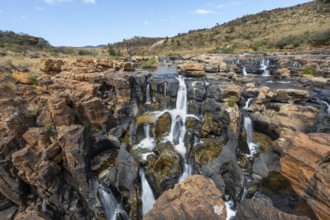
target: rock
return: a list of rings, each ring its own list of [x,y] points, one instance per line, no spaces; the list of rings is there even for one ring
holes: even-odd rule
[[[204,77],[205,75],[205,65],[201,63],[193,62],[187,62],[189,63],[184,63],[178,66],[179,72],[180,73],[183,75],[191,77]]]
[[[166,112],[167,113],[165,113],[156,119],[153,129],[154,136],[157,141],[160,141],[170,133],[171,127],[171,123],[172,119],[170,114]]]
[[[254,160],[252,168],[253,172],[264,178],[265,178],[269,175],[268,174],[270,171],[279,172],[279,156],[276,154],[272,152],[263,152],[257,156]]]
[[[215,65],[209,64],[205,66],[205,72],[210,73],[216,73],[220,71],[220,66],[219,65]]]
[[[254,123],[256,130],[262,133],[269,134],[273,133],[274,131],[278,134],[282,128],[288,128],[292,130],[300,131],[305,132],[312,132],[316,129],[317,117],[317,111],[315,107],[286,104],[274,104],[268,105],[266,110],[253,112],[250,114],[251,118]]]
[[[282,138],[277,141],[278,147],[282,152],[282,156],[280,160],[281,170],[282,175],[286,177],[297,194],[305,199],[320,220],[328,219],[330,215],[330,201],[329,203],[330,193],[329,189],[330,187],[329,175],[330,171],[330,165],[328,161],[330,156],[330,147],[329,149],[330,138],[330,134],[319,133],[303,134],[303,133],[284,130],[282,133]]]
[[[59,127],[58,134],[58,139],[63,152],[63,161],[65,169],[70,172],[76,184],[74,185],[85,198],[88,198],[89,194],[89,172],[88,163],[86,162],[87,150],[85,145],[84,136],[84,127],[80,125],[73,125],[69,126],[63,126]]]
[[[109,118],[109,112],[106,108],[102,102],[102,100],[96,97],[86,101],[82,101],[77,103],[78,107],[78,111],[81,119],[91,124],[92,125],[102,125],[108,122]]]
[[[252,219],[273,220],[309,220],[309,217],[297,216],[285,213],[271,206],[263,204],[260,203],[250,199],[245,199],[247,200],[242,201],[238,208],[235,219],[241,220]]]
[[[17,207],[13,206],[8,206],[10,207],[1,210],[0,213],[0,219],[14,219],[15,216],[18,210]]]
[[[65,63],[61,60],[57,59],[53,59],[45,58],[46,59],[41,59],[40,66],[40,70],[44,72],[44,73],[51,74],[56,74],[62,71],[62,67],[64,64]]]
[[[36,76],[33,76],[32,74],[24,72],[17,71],[13,71],[12,73],[12,77],[17,80],[17,82],[21,83],[22,84],[33,84],[33,82],[32,78]]]
[[[291,71],[289,69],[285,68],[281,68],[277,70],[277,72],[276,77],[280,79],[289,79],[290,77]]]
[[[127,150],[128,144],[122,144],[119,151],[117,161],[118,159],[117,172],[115,186],[122,196],[122,201],[127,201],[126,206],[126,210],[131,210],[129,215],[131,219],[136,219],[138,215],[138,202],[135,182],[138,176],[139,164],[131,154]]]
[[[69,126],[74,123],[75,116],[74,112],[71,108],[66,105],[66,100],[63,98],[50,98],[48,101],[48,106],[50,110],[53,121],[55,126],[62,126],[64,125]]]
[[[159,195],[163,192],[171,188],[173,188],[181,174],[182,169],[181,166],[181,158],[179,154],[174,150],[172,144],[168,141],[165,143],[158,143],[154,150],[159,156],[153,163],[149,163],[148,168],[146,174],[152,184],[156,194]]]
[[[221,193],[216,187],[213,181],[205,178],[200,175],[194,175],[188,177],[186,180],[180,183],[173,188],[163,193],[157,200],[153,207],[148,213],[144,215],[143,219],[147,220],[160,219],[158,220],[173,219],[191,220],[196,219],[225,220],[227,215],[225,206]]]
[[[230,83],[227,83],[223,84],[212,84],[208,86],[207,91],[207,96],[212,98],[216,98],[214,99],[219,102],[223,102],[231,100],[234,100],[235,102],[239,100],[241,95],[241,87],[237,85]]]
[[[279,89],[275,91],[274,92],[274,96],[273,94],[272,101],[274,101],[284,103],[294,103],[298,101],[305,101],[307,100],[309,96],[309,92],[304,90],[290,89]]]
[[[112,60],[108,59],[99,59],[97,60],[96,60],[95,64],[96,66],[100,66],[104,69],[109,69],[114,68],[114,62]]]
[[[14,220],[48,220],[49,218],[44,215],[40,214],[37,211],[29,210],[27,211],[26,211],[19,213],[15,216]]]

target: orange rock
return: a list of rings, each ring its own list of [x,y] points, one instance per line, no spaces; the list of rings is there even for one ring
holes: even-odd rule
[[[330,213],[330,179],[329,175],[330,171],[330,165],[329,161],[330,155],[330,134],[320,133],[306,134],[298,132],[294,132],[286,129],[282,133],[283,138],[277,141],[279,148],[282,152],[282,156],[280,160],[281,170],[282,175],[286,177],[290,182],[294,190],[302,197],[306,200],[320,220],[324,220],[329,219]]]
[[[157,200],[153,207],[143,218],[144,220],[163,219],[170,219],[191,220],[198,219],[219,220],[226,219],[226,209],[221,193],[217,188],[213,180],[207,179],[200,175],[194,175],[188,177],[186,180],[177,185],[173,188],[163,193]]]

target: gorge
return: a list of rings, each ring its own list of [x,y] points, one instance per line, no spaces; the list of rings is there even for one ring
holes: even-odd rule
[[[327,219],[330,215],[329,187],[330,127],[329,105],[330,101],[330,54],[278,53],[267,54],[245,54],[212,54],[187,57],[161,62],[159,57],[142,57],[158,61],[159,67],[155,70],[142,70],[138,68],[141,56],[123,61],[104,59],[77,58],[72,60],[42,59],[37,67],[42,71],[36,84],[23,80],[28,79],[30,72],[17,69],[9,76],[1,76],[2,82],[13,82],[15,89],[9,83],[1,84],[0,145],[1,166],[0,173],[0,219],[113,219],[257,219]],[[302,74],[306,66],[314,66],[318,71],[312,76]]]

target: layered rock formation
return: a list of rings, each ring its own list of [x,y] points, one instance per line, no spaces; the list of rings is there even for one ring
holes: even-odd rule
[[[194,175],[188,177],[186,180],[180,183],[173,188],[163,193],[158,199],[151,210],[143,217],[144,220],[161,219],[159,220],[172,219],[217,219],[226,219],[226,209],[221,193],[217,188],[213,181],[206,179],[200,175]]]

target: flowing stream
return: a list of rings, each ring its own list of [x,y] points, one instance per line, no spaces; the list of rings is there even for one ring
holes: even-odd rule
[[[149,211],[152,207],[155,201],[155,199],[151,188],[145,176],[144,170],[141,168],[139,172],[141,179],[142,193],[141,197],[142,203],[142,211],[143,215]]]
[[[243,74],[244,75],[246,75],[244,76],[249,75],[247,72],[246,67],[244,65],[242,70]]]
[[[121,219],[126,220],[128,220],[129,219],[126,213],[121,207],[112,193],[110,189],[105,189],[102,185],[98,188],[100,200],[102,204],[106,220],[116,220],[118,214],[121,214]]]
[[[258,151],[259,146],[253,142],[253,126],[251,118],[247,116],[245,116],[244,119],[244,128],[246,132],[247,138],[247,144],[250,151],[250,154],[247,155],[253,157]]]
[[[325,104],[327,107],[327,114],[330,115],[330,106],[328,102],[327,104],[327,102],[322,100],[321,102]]]

